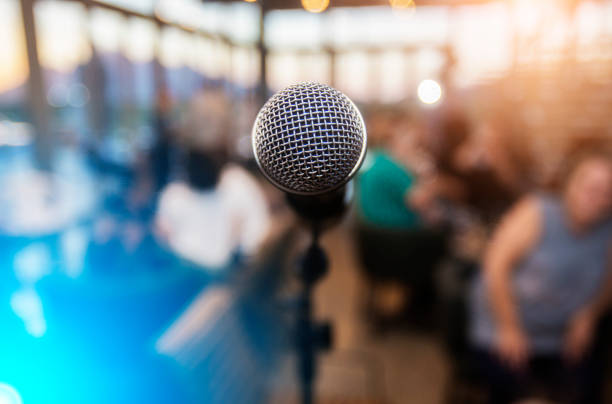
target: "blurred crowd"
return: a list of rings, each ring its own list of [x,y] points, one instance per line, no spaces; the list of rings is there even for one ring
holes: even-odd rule
[[[253,157],[251,132],[256,113],[272,90],[299,80],[315,79],[341,89],[356,102],[367,126],[367,154],[355,178],[352,205],[331,236],[347,237],[359,265],[347,270],[360,281],[333,291],[336,302],[352,294],[348,287],[359,285],[360,320],[372,334],[357,343],[386,342],[386,333],[398,330],[403,343],[414,344],[413,331],[444,350],[449,372],[443,395],[447,404],[564,403],[612,403],[612,132],[611,29],[612,1],[389,1],[300,2],[308,11],[330,10],[317,16],[299,9],[299,2],[259,1],[10,1],[0,2],[5,31],[0,76],[0,404],[8,386],[23,397],[15,403],[249,403],[269,402],[271,379],[284,384],[277,366],[288,350],[311,353],[313,335],[330,343],[330,327],[295,327],[297,312],[318,314],[318,306],[298,294],[297,258],[308,234],[290,208],[285,195],[263,178]],[[327,263],[314,247],[301,265],[325,267]],[[322,237],[334,271],[334,252]],[[306,375],[314,363],[303,361],[301,370]]]
[[[453,371],[446,395],[449,403],[483,402],[504,403],[533,397],[556,402],[602,403],[609,358],[607,315],[612,293],[609,252],[612,240],[612,161],[610,136],[603,132],[576,132],[566,146],[564,155],[551,166],[549,156],[537,155],[527,142],[530,130],[503,104],[475,115],[463,107],[458,96],[448,94],[443,103],[427,110],[410,104],[362,106],[368,129],[368,154],[357,177],[351,230],[369,289],[363,297],[366,318],[378,333],[407,322],[422,328],[440,330]],[[179,114],[171,95],[163,86],[158,89],[153,113],[151,141],[141,147],[126,147],[121,154],[113,153],[112,139],[85,140],[68,134],[57,144],[52,171],[39,170],[26,147],[0,148],[3,165],[0,225],[4,257],[13,264],[13,271],[3,271],[5,295],[10,297],[12,312],[3,314],[6,319],[17,316],[31,335],[43,336],[47,328],[40,290],[68,294],[69,287],[40,288],[46,278],[84,279],[98,286],[129,278],[142,288],[157,284],[156,294],[165,306],[166,317],[151,314],[149,330],[161,330],[181,306],[202,289],[205,281],[227,278],[263,250],[277,222],[282,195],[259,178],[248,150],[248,127],[256,112],[255,101],[242,99],[238,107],[223,83],[207,82]],[[172,298],[161,292],[182,270],[186,273]]]
[[[358,178],[355,235],[363,267],[370,286],[365,301],[366,312],[378,331],[403,322],[440,330],[452,364],[452,376],[445,395],[449,403],[483,402],[510,403],[530,399],[554,402],[589,403],[608,402],[603,393],[610,360],[608,314],[612,291],[610,252],[612,237],[612,140],[607,132],[587,131],[573,133],[555,167],[548,163],[552,155],[534,155],[527,141],[529,129],[506,108],[492,108],[475,119],[451,99],[433,112],[410,113],[408,108],[373,107],[366,110],[370,144],[368,156]]]

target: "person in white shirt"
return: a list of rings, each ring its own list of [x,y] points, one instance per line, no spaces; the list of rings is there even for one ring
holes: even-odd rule
[[[247,171],[235,164],[224,165],[222,154],[212,151],[207,152],[193,149],[186,154],[187,182],[171,182],[161,193],[155,220],[156,232],[177,255],[208,270],[219,271],[226,267],[235,255],[248,256],[254,254],[267,236],[270,226],[270,215],[266,199],[257,182]]]

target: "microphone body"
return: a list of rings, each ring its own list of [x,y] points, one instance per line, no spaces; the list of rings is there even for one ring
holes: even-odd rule
[[[301,218],[311,223],[315,223],[320,227],[328,227],[334,224],[343,214],[346,210],[352,199],[353,193],[353,186],[352,182],[348,182],[347,184],[341,187],[323,194],[311,196],[287,193],[286,198],[288,203]]]

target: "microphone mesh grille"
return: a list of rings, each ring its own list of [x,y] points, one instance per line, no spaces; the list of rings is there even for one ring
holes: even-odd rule
[[[287,88],[277,93],[263,106],[256,119],[253,130],[253,146],[257,162],[268,178],[281,189],[298,194],[317,194],[332,190],[348,181],[359,167],[365,151],[366,133],[362,117],[352,102],[342,93],[328,86],[316,83],[301,83]]]

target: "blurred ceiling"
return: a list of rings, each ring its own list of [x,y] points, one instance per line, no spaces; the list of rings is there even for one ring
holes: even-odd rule
[[[390,0],[330,0],[329,8],[336,7],[350,7],[373,6],[390,6]],[[437,5],[451,6],[456,5],[479,4],[490,2],[492,0],[415,0],[416,6]],[[259,4],[263,1],[268,9],[299,9],[303,8],[301,0],[258,0]],[[220,0],[222,2],[236,2],[243,1],[245,0]],[[219,2],[219,0],[201,0],[204,2]]]

